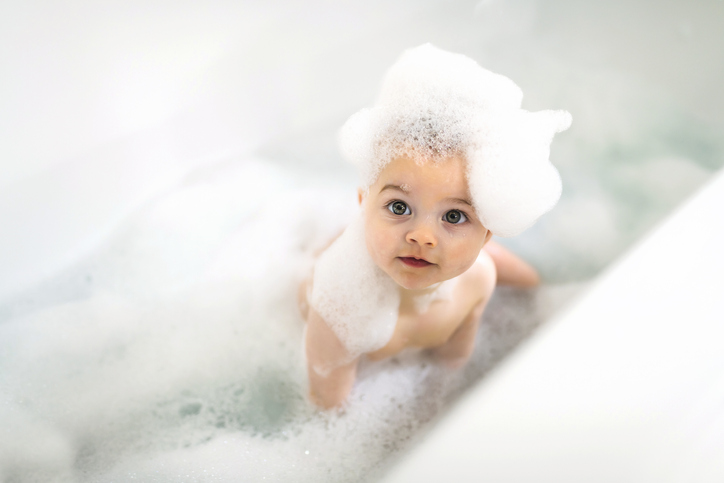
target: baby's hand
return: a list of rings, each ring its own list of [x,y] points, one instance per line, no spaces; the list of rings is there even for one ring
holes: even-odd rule
[[[327,409],[339,406],[343,404],[352,388],[355,380],[359,357],[351,357],[344,346],[322,318],[314,309],[310,308],[308,312],[307,326],[305,333],[305,346],[310,386],[309,396],[312,402],[319,407]]]
[[[469,359],[469,354],[460,354],[456,351],[451,351],[445,350],[450,347],[447,344],[433,350],[433,355],[434,359],[448,369],[455,370],[464,366]]]

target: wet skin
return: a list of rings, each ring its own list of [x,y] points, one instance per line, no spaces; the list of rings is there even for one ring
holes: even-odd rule
[[[471,206],[465,174],[465,161],[459,157],[418,162],[406,156],[392,160],[383,170],[377,180],[360,198],[364,213],[366,246],[374,262],[399,285],[401,300],[397,323],[392,337],[385,347],[366,355],[374,359],[389,357],[409,347],[432,349],[435,356],[451,367],[460,366],[467,360],[473,348],[479,320],[495,285],[496,271],[492,259],[480,249],[492,235],[478,220]],[[314,309],[310,308],[307,314],[306,348],[311,400],[321,407],[334,407],[344,402],[354,383],[359,357],[351,358],[341,342]],[[455,278],[456,282],[452,298],[434,301],[422,314],[415,307],[414,298],[434,289],[436,284]],[[316,368],[335,368],[321,371]]]
[[[366,246],[374,262],[405,290],[420,290],[442,281],[457,277],[471,267],[491,234],[477,218],[471,204],[465,173],[465,161],[457,156],[437,161],[417,161],[407,157],[397,158],[388,164],[368,191],[368,195],[361,194],[365,220]]]
[[[361,200],[364,208],[366,244],[368,251],[376,264],[400,286],[401,302],[397,325],[387,346],[367,355],[374,360],[391,356],[408,347],[427,348],[440,348],[450,341],[466,319],[475,311],[480,317],[484,304],[474,310],[481,302],[485,303],[494,283],[495,265],[483,254],[479,263],[475,264],[491,234],[479,221],[472,207],[465,175],[465,161],[461,157],[424,161],[403,157],[391,161]],[[456,278],[455,290],[451,299],[434,303],[422,314],[414,308],[414,298],[433,290],[436,284]],[[461,354],[449,354],[457,366],[468,351],[459,347]]]

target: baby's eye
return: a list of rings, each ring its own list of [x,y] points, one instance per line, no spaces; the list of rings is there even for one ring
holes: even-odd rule
[[[459,224],[468,221],[464,213],[458,210],[451,210],[446,212],[444,216],[444,220],[452,224]]]
[[[407,215],[411,214],[409,207],[404,202],[400,201],[392,201],[388,206],[389,211],[396,215]]]

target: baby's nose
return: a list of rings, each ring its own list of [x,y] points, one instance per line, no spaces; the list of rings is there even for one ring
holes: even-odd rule
[[[429,220],[426,220],[416,224],[407,234],[406,237],[407,242],[413,244],[419,244],[429,248],[433,248],[437,246],[437,237],[435,233],[435,228]]]

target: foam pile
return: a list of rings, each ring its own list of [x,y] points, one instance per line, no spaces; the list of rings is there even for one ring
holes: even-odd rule
[[[554,134],[569,128],[572,116],[565,111],[542,111],[534,113],[521,109],[522,91],[510,79],[482,68],[465,55],[449,53],[427,44],[405,52],[386,74],[380,95],[374,107],[362,110],[351,117],[340,131],[340,143],[343,155],[360,169],[363,186],[369,187],[389,161],[400,156],[438,160],[454,154],[464,154],[468,162],[468,183],[476,212],[485,226],[498,236],[514,236],[528,227],[555,205],[561,195],[561,181],[557,171],[549,161],[549,147]]]
[[[400,300],[399,289],[395,282],[376,265],[367,251],[364,232],[363,216],[358,216],[343,233],[320,257],[315,265],[313,290],[311,300],[311,304],[334,332],[349,352],[350,360],[364,353],[369,353],[381,348],[390,340],[396,325]],[[319,368],[324,371],[332,368]]]
[[[143,481],[156,483],[268,481],[275,482],[345,482],[377,481],[380,472],[424,423],[434,416],[447,398],[485,370],[506,345],[500,336],[511,331],[482,328],[481,346],[468,369],[451,373],[418,353],[409,358],[361,364],[358,382],[343,413],[318,412],[306,402],[306,372],[302,352],[302,321],[296,306],[296,269],[305,263],[305,254],[319,249],[351,219],[355,208],[354,185],[334,179],[324,183],[318,173],[314,192],[272,164],[248,160],[196,175],[140,211],[94,254],[51,284],[37,287],[31,299],[48,301],[0,323],[0,482],[74,483]],[[534,323],[524,303],[509,303],[517,312],[495,320]],[[78,293],[62,303],[48,296],[75,286]]]

